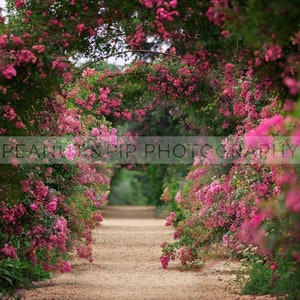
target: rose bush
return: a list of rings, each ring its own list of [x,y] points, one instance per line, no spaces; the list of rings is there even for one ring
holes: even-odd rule
[[[94,35],[93,31],[98,25],[99,20],[98,7],[91,7],[92,2],[71,3],[67,2],[56,3],[52,1],[7,1],[7,14],[1,18],[0,31],[1,36],[0,83],[1,88],[0,103],[0,132],[4,138],[16,137],[9,146],[14,146],[18,141],[18,136],[52,136],[59,137],[68,136],[67,140],[83,137],[91,135],[93,130],[106,129],[105,134],[115,139],[115,133],[106,121],[85,120],[67,103],[62,95],[61,85],[70,81],[75,66],[68,59],[76,53],[85,53],[90,43],[89,38]],[[0,182],[1,200],[0,218],[1,234],[0,252],[1,264],[1,297],[6,294],[13,295],[16,289],[30,286],[32,281],[45,278],[46,274],[40,267],[46,271],[55,270],[67,273],[72,269],[69,261],[70,253],[75,252],[81,257],[92,261],[91,243],[92,243],[91,229],[102,221],[100,208],[106,202],[111,174],[109,166],[77,161],[72,164],[31,163],[23,164],[16,158],[9,164],[1,162]],[[75,155],[66,144],[62,150],[52,154],[57,158],[74,159]],[[35,141],[28,138],[28,143]]]

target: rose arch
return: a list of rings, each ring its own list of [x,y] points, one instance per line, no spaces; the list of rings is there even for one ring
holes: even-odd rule
[[[155,188],[152,201],[159,205],[163,200],[171,211],[165,225],[174,227],[174,242],[164,244],[161,257],[162,266],[166,269],[171,259],[178,257],[183,265],[192,264],[199,259],[202,250],[212,246],[249,261],[255,269],[256,263],[263,263],[270,293],[299,296],[300,231],[299,172],[299,55],[300,33],[298,24],[299,10],[296,1],[244,1],[214,0],[198,2],[149,0],[131,1],[70,1],[6,0],[6,9],[0,20],[0,164],[0,238],[0,294],[12,295],[19,286],[29,286],[37,277],[44,278],[50,270],[71,271],[68,253],[75,251],[79,256],[92,261],[91,230],[102,221],[101,207],[106,203],[116,163],[109,160],[103,163],[127,139],[133,143],[142,137],[175,138],[176,145],[194,142],[193,138],[205,139],[205,153],[189,148],[193,160],[188,163],[150,163],[122,162],[126,167],[145,172]],[[112,67],[97,60],[117,55],[125,57],[132,52],[134,59],[123,68]],[[111,147],[109,153],[98,153],[99,144]],[[83,56],[90,62],[80,67],[75,63]]]

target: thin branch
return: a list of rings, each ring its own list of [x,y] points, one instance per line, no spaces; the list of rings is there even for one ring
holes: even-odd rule
[[[75,74],[79,74],[80,73],[86,68],[92,65],[97,62],[105,60],[113,56],[130,53],[147,53],[158,54],[175,58],[182,61],[183,59],[183,58],[170,53],[160,52],[162,51],[144,50],[128,50],[120,52],[119,52],[115,54],[111,54],[92,61],[79,69],[77,71]],[[60,89],[63,89],[66,85],[68,83],[64,83],[61,87]]]
[[[146,53],[159,54],[172,57],[177,59],[179,60],[183,60],[183,58],[170,53],[167,53],[159,51],[145,50],[131,50],[131,52],[137,52]]]
[[[159,51],[147,50],[127,50],[125,51],[119,52],[115,54],[111,54],[100,58],[89,63],[83,67],[78,70],[78,72],[80,72],[84,69],[92,65],[97,62],[105,60],[113,56],[130,53],[146,53],[159,54],[175,58],[179,60],[183,60],[183,58],[175,55],[173,54],[163,52]]]

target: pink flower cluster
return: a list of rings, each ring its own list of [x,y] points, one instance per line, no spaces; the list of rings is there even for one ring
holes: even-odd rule
[[[210,192],[213,194],[215,194],[221,190],[221,186],[220,185],[217,181],[213,181],[210,185]]]
[[[44,52],[45,52],[46,47],[45,46],[45,45],[40,44],[38,45],[34,45],[33,44],[32,49],[36,50],[38,54],[40,54]]]
[[[88,259],[89,262],[93,262],[92,253],[92,249],[90,245],[87,245],[81,244],[76,248],[77,254],[80,258],[83,258]]]
[[[103,221],[102,211],[101,213],[101,211],[97,211],[99,212],[95,213],[94,218],[98,223],[99,221],[99,223]]]
[[[19,204],[12,207],[10,207],[6,204],[3,202],[2,201],[0,208],[0,219],[7,223],[8,226],[10,222],[11,223],[14,224],[18,224],[22,221],[19,220],[26,214],[26,209],[24,205],[23,204]],[[15,228],[18,230],[21,228]]]
[[[160,259],[161,264],[164,270],[165,269],[169,266],[168,265],[170,260],[170,256],[168,255],[166,256],[161,256]]]
[[[98,141],[102,143],[109,143],[110,147],[111,145],[112,147],[117,145],[117,134],[116,136],[117,130],[114,128],[110,129],[105,126],[106,125],[101,125],[100,128],[93,128],[91,132],[91,134],[92,136],[97,138],[97,142]]]
[[[7,64],[3,70],[2,69],[2,73],[6,79],[11,79],[16,76],[17,76],[17,72],[16,69],[15,69],[13,64]]]
[[[76,30],[78,34],[81,34],[86,28],[85,24],[81,23],[76,25]]]
[[[292,95],[296,95],[296,94],[300,93],[300,80],[296,80],[295,78],[289,77],[285,77],[283,81],[284,81],[284,83],[289,89],[289,90]]]
[[[60,113],[57,122],[57,130],[59,135],[66,133],[79,133],[82,129],[81,121],[79,120],[80,116],[78,116],[78,112],[75,110],[64,111],[66,110],[58,112]]]
[[[263,248],[264,243],[264,239],[266,234],[266,232],[264,229],[260,229],[260,226],[263,220],[264,220],[264,216],[260,214],[256,214],[253,218],[244,222],[241,227],[240,232],[240,238],[244,243],[249,244],[255,245],[260,247],[260,252],[266,254],[267,254],[267,250],[264,246]]]
[[[161,65],[155,65],[156,75],[148,75],[147,79],[148,81],[148,90],[153,91],[157,94],[158,99],[162,98],[163,99],[165,95],[169,95],[172,100],[187,98],[186,106],[190,102],[197,102],[200,98],[199,94],[202,93],[197,88],[202,76],[206,73],[201,67],[197,72],[192,72],[190,67],[185,67],[178,69],[178,74],[172,74],[165,66]]]
[[[49,189],[49,186],[45,185],[43,181],[41,180],[33,180],[33,178],[32,174],[31,174],[28,179],[21,182],[21,189],[23,192],[28,193],[34,202],[30,204],[30,209],[34,212],[38,213],[42,211],[40,210],[44,208],[46,209],[48,213],[54,213],[56,210],[59,202],[58,198],[53,195],[53,191]],[[50,167],[49,169],[48,167],[48,172],[52,172]]]
[[[161,7],[156,10],[156,19],[162,21],[162,20],[173,21],[174,19],[173,15],[174,16],[178,16],[178,11],[169,11],[162,7]]]
[[[37,58],[32,52],[28,50],[22,49],[17,55],[18,61],[21,63],[35,63],[37,62]]]
[[[84,69],[82,73],[82,77],[84,78],[87,77],[91,77],[95,75],[95,69],[91,68],[88,68],[88,67]]]
[[[155,23],[157,30],[153,33],[156,35],[167,41],[170,37],[170,34],[166,28],[164,24],[165,21],[170,22],[174,20],[174,17],[179,15],[179,12],[175,9],[177,5],[177,0],[172,0],[168,3],[167,1],[157,0],[139,0],[148,8],[155,9],[156,16],[155,17]]]
[[[189,263],[193,262],[194,258],[191,250],[186,248],[187,247],[181,247],[177,252],[177,254],[180,260],[180,263],[183,265],[185,265]]]
[[[211,2],[212,6],[207,10],[206,15],[210,22],[214,23],[216,25],[220,25],[225,21],[226,17],[226,15],[225,10],[228,5],[228,0],[211,0]]]
[[[67,261],[63,261],[62,259],[58,259],[57,263],[54,266],[50,265],[46,265],[44,266],[44,270],[49,271],[59,271],[61,273],[68,273],[72,271],[72,267],[71,263]]]
[[[5,258],[19,259],[18,258],[18,257],[17,253],[16,248],[12,247],[14,246],[9,246],[6,242],[4,246],[4,247],[0,249],[0,256],[1,258],[1,254],[2,252],[5,256]]]
[[[84,97],[84,99],[81,95],[77,95],[81,89],[91,86],[83,79],[80,83],[80,90],[78,86],[70,93],[70,97],[75,97],[75,103],[86,110],[92,111],[98,115],[108,115],[112,113],[118,117],[121,115],[120,108],[122,101],[122,95],[120,92],[117,97],[110,95],[111,91],[109,86],[97,88],[96,92],[92,92],[89,88],[90,93],[88,97]],[[88,70],[83,73],[83,77],[86,78],[89,76],[97,76],[94,71]],[[104,79],[99,77],[100,76],[98,73],[99,82]],[[111,74],[106,75],[110,76]]]
[[[277,114],[270,118],[262,120],[258,126],[252,130],[247,133],[245,137],[245,146],[248,148],[256,146],[263,144],[268,145],[272,144],[273,139],[270,134],[269,135],[271,129],[276,130],[281,130],[284,123],[284,118],[280,115]]]
[[[52,249],[52,247],[54,247],[62,252],[66,252],[67,250],[67,246],[66,244],[68,240],[68,236],[69,230],[68,228],[66,219],[62,217],[61,217],[56,220],[56,224],[53,228],[53,234],[50,235],[48,242],[48,249]]]
[[[131,49],[138,49],[142,44],[142,43],[146,41],[146,36],[144,32],[141,24],[140,24],[136,26],[136,30],[133,36],[131,38],[131,36],[126,38],[126,42],[129,44]]]
[[[14,4],[16,8],[18,8],[19,9],[24,7],[25,5],[25,4],[24,0],[16,0]]]
[[[3,109],[4,111],[3,117],[11,121],[13,121],[15,119],[17,115],[14,110],[10,105],[5,105]]]
[[[267,62],[271,61],[275,61],[281,58],[282,56],[282,50],[280,46],[276,45],[270,45],[266,51],[264,57]]]
[[[52,198],[52,200],[48,203],[47,208],[49,212],[54,212],[56,210],[57,206],[57,198]]]
[[[296,187],[289,190],[286,196],[285,203],[286,207],[292,212],[296,214],[299,213],[300,213],[300,200],[299,195],[300,189]]]
[[[144,2],[142,3],[148,8],[153,8],[156,4],[156,6],[160,6],[164,5],[172,7],[174,9],[177,5],[177,0],[171,0],[170,3],[165,2],[165,3],[161,0],[140,0]]]
[[[169,216],[167,218],[165,224],[165,226],[172,226],[173,224],[176,220],[176,214],[175,212],[171,212]]]
[[[65,157],[70,161],[73,161],[76,154],[76,150],[73,144],[69,144],[66,148],[64,152]]]

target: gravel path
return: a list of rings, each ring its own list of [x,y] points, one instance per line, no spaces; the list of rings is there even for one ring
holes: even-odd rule
[[[164,220],[153,218],[154,207],[131,207],[110,206],[104,210],[104,220],[101,226],[93,231],[95,242],[93,249],[94,262],[91,264],[84,261],[75,260],[72,273],[66,274],[54,274],[51,280],[36,284],[36,288],[26,292],[26,299],[49,299],[108,300],[161,300],[209,299],[214,300],[235,299],[273,299],[269,297],[240,296],[236,293],[235,276],[232,271],[237,267],[237,263],[226,261],[216,261],[208,263],[202,270],[183,271],[178,262],[170,262],[170,267],[165,270],[161,269],[159,258],[161,251],[160,244],[165,240],[171,240],[173,230],[164,226]]]

